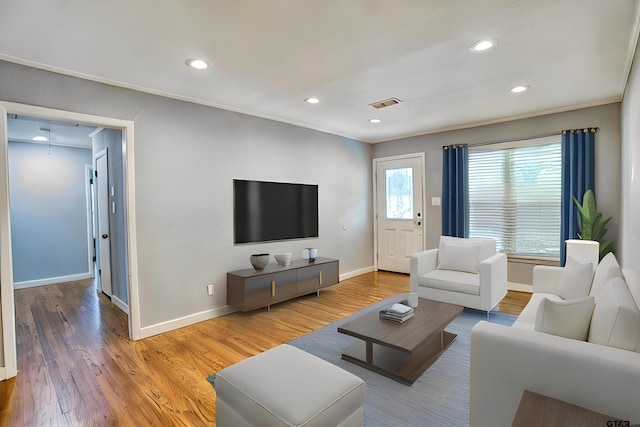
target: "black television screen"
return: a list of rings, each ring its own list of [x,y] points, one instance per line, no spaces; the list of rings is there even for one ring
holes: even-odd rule
[[[318,185],[241,180],[234,179],[234,239],[237,244],[281,240],[318,237]]]

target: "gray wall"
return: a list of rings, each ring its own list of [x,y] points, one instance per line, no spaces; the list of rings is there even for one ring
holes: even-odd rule
[[[622,215],[620,241],[621,253],[619,260],[623,267],[639,270],[638,262],[640,258],[640,223],[638,219],[640,214],[640,180],[638,169],[640,161],[640,46],[638,44],[622,104],[622,157],[623,161],[621,173],[622,177]],[[618,171],[612,170],[612,175]]]
[[[516,139],[558,132],[563,130],[590,127],[599,127],[601,131],[596,134],[596,186],[595,190],[598,208],[604,215],[613,217],[608,227],[607,240],[617,241],[619,234],[621,193],[620,188],[621,183],[619,171],[621,166],[621,134],[620,123],[621,117],[620,103],[554,114],[461,130],[426,135],[395,141],[377,144],[373,149],[374,158],[410,153],[424,152],[426,156],[426,185],[427,205],[425,219],[427,226],[427,248],[437,247],[441,231],[441,208],[431,206],[431,197],[441,197],[442,177],[442,158],[441,147],[445,145],[467,143],[474,143]]]
[[[0,61],[0,100],[131,120],[135,123],[135,152],[139,290],[142,327],[150,326],[226,305],[226,271],[250,267],[249,255],[258,252],[293,252],[297,259],[304,247],[318,247],[320,256],[339,258],[341,275],[372,266],[371,147],[364,143],[281,123],[61,75],[11,63]],[[319,184],[320,238],[314,239],[237,246],[233,245],[232,178],[284,181]],[[206,286],[209,282],[215,284],[215,297],[206,296]]]
[[[48,279],[63,278],[68,275],[89,274],[88,254],[87,207],[85,165],[92,165],[91,150],[87,149],[52,146],[50,153],[47,145],[16,142],[10,142],[8,154],[9,158],[9,170],[12,246],[14,282],[21,282]]]
[[[129,297],[128,283],[127,246],[125,222],[126,218],[123,155],[123,131],[113,129],[104,129],[93,137],[93,151],[94,155],[106,149],[108,150],[107,164],[109,188],[114,188],[113,196],[109,192],[109,228],[111,255],[111,276],[112,294],[128,305]],[[112,203],[115,203],[115,214],[111,208]]]

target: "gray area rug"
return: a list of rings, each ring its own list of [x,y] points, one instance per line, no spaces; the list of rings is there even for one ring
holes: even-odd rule
[[[353,315],[308,334],[289,343],[336,365],[362,378],[366,384],[366,396],[364,404],[364,425],[368,427],[381,426],[397,427],[404,426],[468,426],[470,402],[469,389],[470,349],[470,330],[478,321],[485,320],[510,326],[517,317],[492,311],[488,319],[486,313],[467,309],[444,330],[458,335],[456,339],[432,366],[410,387],[341,359],[342,351],[357,342],[357,339],[337,332],[337,326],[367,311],[379,309],[403,298],[393,297],[369,307]]]

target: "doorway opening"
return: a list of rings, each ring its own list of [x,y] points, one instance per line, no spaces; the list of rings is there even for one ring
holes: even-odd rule
[[[92,219],[97,191],[87,178],[87,171],[92,171],[95,179],[96,166],[94,159],[94,152],[108,149],[113,161],[102,165],[106,172],[104,176],[107,184],[111,244],[108,253],[104,250],[103,257],[110,256],[112,260],[112,278],[116,277],[119,288],[112,286],[112,302],[128,314],[129,338],[141,339],[139,316],[137,281],[137,261],[135,247],[135,209],[133,157],[133,122],[122,120],[0,101],[0,191],[0,278],[2,329],[2,339],[4,346],[4,372],[0,367],[0,380],[17,375],[17,368],[15,323],[14,284],[19,278],[18,273],[14,281],[14,266],[11,258],[19,248],[11,235],[14,203],[16,199],[9,192],[11,167],[8,163],[14,150],[9,141],[18,139],[8,129],[8,121],[27,116],[36,124],[36,131],[47,134],[48,140],[39,144],[17,142],[17,147],[34,146],[43,158],[37,173],[41,175],[36,183],[32,174],[23,175],[24,180],[45,198],[53,198],[53,206],[64,205],[62,197],[57,193],[50,195],[51,183],[45,179],[48,165],[44,162],[63,152],[77,154],[88,161],[80,166],[79,183],[62,173],[63,178],[82,188],[83,206],[80,214],[74,211],[76,215],[82,215],[82,227],[76,227],[73,232],[83,237],[74,239],[74,249],[84,247],[83,266],[78,271],[91,277],[96,272],[91,272],[94,256],[99,260],[99,253],[94,252],[95,225]],[[53,125],[75,128],[87,126],[92,128],[90,148],[79,149],[56,143],[52,129]],[[58,251],[58,256],[64,259],[65,251]],[[47,275],[59,279],[65,274]],[[39,236],[40,244],[48,236]],[[65,238],[64,244],[69,243],[70,238]],[[79,163],[86,161],[75,159]],[[73,257],[75,263],[79,257]]]
[[[8,113],[7,118],[10,213],[12,244],[12,256],[14,289],[18,289],[94,278],[93,226],[91,212],[92,199],[87,174],[92,168],[92,142],[89,136],[96,128],[77,123],[51,120],[27,115]]]

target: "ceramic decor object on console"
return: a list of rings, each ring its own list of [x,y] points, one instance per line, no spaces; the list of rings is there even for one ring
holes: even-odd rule
[[[275,257],[277,263],[282,266],[287,266],[291,263],[292,253],[290,252],[288,253],[283,253],[277,254],[273,257]]]
[[[266,254],[254,254],[250,256],[250,261],[255,270],[263,270],[269,262],[270,258],[270,254],[264,253]]]

